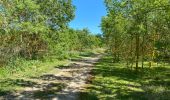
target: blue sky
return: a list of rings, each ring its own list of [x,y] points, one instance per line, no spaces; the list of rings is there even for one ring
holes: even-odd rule
[[[73,0],[73,3],[76,7],[75,19],[69,24],[71,28],[78,29],[87,28],[93,33],[101,33],[100,27],[99,27],[100,25],[102,16],[105,16],[106,14],[106,10],[103,0]]]

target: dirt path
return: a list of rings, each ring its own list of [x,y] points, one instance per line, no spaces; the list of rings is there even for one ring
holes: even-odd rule
[[[77,59],[72,59],[69,65],[67,66],[56,67],[56,69],[39,77],[34,77],[26,81],[33,83],[29,86],[26,86],[24,91],[17,92],[6,96],[5,99],[30,99],[37,99],[37,100],[41,99],[60,100],[76,100],[78,97],[79,92],[80,92],[85,89],[84,85],[85,86],[89,77],[91,77],[90,73],[92,69],[94,64],[100,59],[101,55],[97,54],[91,57],[84,57],[80,59],[76,60]]]
[[[85,57],[80,61],[76,61],[72,62],[72,67],[67,69],[62,69],[61,73],[68,73],[68,71],[70,75],[67,76],[71,76],[73,79],[67,83],[67,87],[63,90],[62,91],[55,99],[56,100],[76,100],[77,97],[79,92],[83,90],[86,83],[87,78],[91,77],[90,73],[92,69],[92,66],[98,61],[101,56],[99,55],[98,55],[94,57]],[[58,74],[61,75],[63,74]]]

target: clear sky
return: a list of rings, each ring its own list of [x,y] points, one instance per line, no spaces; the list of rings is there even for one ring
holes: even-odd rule
[[[101,33],[100,27],[99,27],[100,25],[102,16],[105,16],[106,14],[106,9],[104,3],[104,1],[102,0],[73,0],[73,3],[76,7],[75,19],[69,24],[71,28],[78,29],[87,28],[93,33]]]

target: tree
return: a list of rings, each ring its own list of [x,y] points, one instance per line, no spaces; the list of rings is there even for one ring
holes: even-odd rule
[[[161,0],[163,1],[157,0],[109,0],[105,0],[105,2],[108,12],[107,16],[102,19],[101,27],[108,45],[114,55],[114,59],[115,58],[117,54],[122,60],[124,59],[127,63],[127,67],[129,64],[129,60],[132,64],[130,65],[132,66],[134,61],[136,64],[136,70],[138,70],[140,60],[142,63],[142,69],[144,66],[144,61],[149,61],[149,65],[151,68],[153,62],[156,57],[156,52],[160,52],[159,51],[155,45],[156,41],[159,41],[161,36],[165,41],[168,41],[168,39],[164,37],[166,32],[162,30],[168,29],[169,31],[169,29],[165,21],[166,20],[170,18],[168,17],[167,17],[169,10],[170,12],[169,5],[169,1],[167,0]],[[125,48],[128,50],[123,50],[123,48]],[[166,53],[168,52],[170,51],[166,51]],[[113,60],[116,61],[116,59]]]

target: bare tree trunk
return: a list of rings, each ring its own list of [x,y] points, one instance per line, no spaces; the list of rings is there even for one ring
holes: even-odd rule
[[[142,46],[142,54],[141,52],[142,60],[142,70],[144,67],[144,39],[145,37],[143,35]]]
[[[132,71],[133,63],[133,50],[132,52],[133,48],[132,45],[133,47],[133,35],[131,33],[131,45],[130,50],[131,48],[130,54],[131,58],[130,56],[131,69]]]
[[[136,70],[138,70],[138,69],[139,65],[138,67],[139,57],[139,36],[140,35],[136,34]]]
[[[145,32],[143,36],[142,43],[142,70],[144,67],[144,51],[145,39],[145,35],[146,35],[148,31],[147,22],[147,14],[145,17],[145,23],[144,21],[145,27]]]

